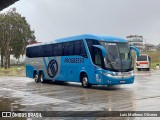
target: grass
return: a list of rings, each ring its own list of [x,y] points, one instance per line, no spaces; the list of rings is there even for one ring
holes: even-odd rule
[[[20,66],[18,70],[18,66],[12,66],[8,69],[0,68],[0,76],[25,76],[25,66]]]
[[[155,69],[157,64],[159,64],[160,66],[160,51],[155,51],[151,52],[143,52],[140,54],[148,54],[151,58],[151,68],[154,69]]]

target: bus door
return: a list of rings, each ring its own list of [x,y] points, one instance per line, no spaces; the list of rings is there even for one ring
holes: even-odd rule
[[[94,68],[94,74],[96,81],[95,80],[96,84],[98,81],[99,83],[102,82],[102,77],[100,73],[101,71],[102,73],[102,69],[104,64],[103,59],[102,52],[99,48],[95,48],[94,46],[94,52],[93,53],[95,54],[92,54],[92,60],[95,65]]]

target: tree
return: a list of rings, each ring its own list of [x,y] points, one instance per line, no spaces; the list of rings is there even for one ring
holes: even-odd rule
[[[32,42],[36,42],[33,29],[32,31],[30,27],[30,26],[26,20],[24,16],[23,18],[19,13],[17,13],[15,8],[11,8],[7,13],[0,14],[0,44],[1,62],[1,67],[9,68],[10,66],[10,54],[13,54],[17,59],[22,55],[24,54],[26,45],[30,44],[28,42],[29,39]]]

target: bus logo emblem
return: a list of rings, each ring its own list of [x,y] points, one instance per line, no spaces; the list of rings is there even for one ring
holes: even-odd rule
[[[53,59],[53,60],[50,61],[48,65],[47,72],[49,77],[54,78],[56,75],[58,71],[58,65],[57,61]]]

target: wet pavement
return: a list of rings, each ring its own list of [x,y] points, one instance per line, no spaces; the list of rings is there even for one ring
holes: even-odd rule
[[[0,111],[160,111],[160,70],[154,70],[150,71],[144,71],[136,72],[136,76],[134,84],[126,85],[121,85],[112,87],[102,86],[93,86],[88,89],[83,88],[80,83],[52,83],[54,82],[44,84],[40,83],[35,83],[33,79],[22,77],[0,76]],[[143,118],[133,118],[133,117],[129,119],[133,119],[145,119]],[[160,119],[160,118],[151,118],[149,119]],[[123,118],[113,118],[118,120]],[[49,120],[52,118],[47,118],[45,119]],[[33,120],[30,118],[26,120]],[[94,119],[100,119],[99,117]],[[129,118],[124,118],[127,120]]]

